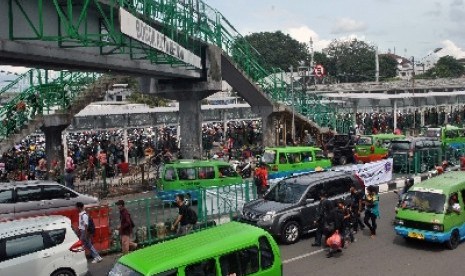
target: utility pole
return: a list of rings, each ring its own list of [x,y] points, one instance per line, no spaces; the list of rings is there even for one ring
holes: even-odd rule
[[[310,49],[310,53],[311,57],[310,64],[310,70],[313,70],[314,64],[314,54],[313,41],[311,36],[310,39],[310,43],[309,41]]]
[[[375,63],[376,67],[375,70],[375,78],[377,84],[379,81],[379,59],[378,52],[378,48],[376,45],[375,54]]]
[[[413,55],[412,58],[412,93],[414,97],[415,89],[415,60]]]
[[[311,80],[311,78],[313,75],[314,86],[315,84],[315,91],[316,89],[316,79],[313,72],[314,72],[314,50],[312,37],[310,37],[309,46],[310,44],[310,56],[311,58],[309,66],[310,66],[309,71],[309,84]]]

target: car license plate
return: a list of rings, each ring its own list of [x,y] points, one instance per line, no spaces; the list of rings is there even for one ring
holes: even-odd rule
[[[408,234],[409,239],[410,238],[411,238],[423,240],[424,238],[423,234],[420,233],[410,232]]]

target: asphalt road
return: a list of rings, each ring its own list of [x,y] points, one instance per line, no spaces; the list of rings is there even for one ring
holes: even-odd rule
[[[293,245],[280,245],[285,276],[324,275],[420,275],[465,275],[465,243],[461,244],[456,250],[449,250],[440,244],[410,241],[406,242],[402,237],[397,237],[393,230],[392,221],[394,217],[394,206],[397,200],[397,196],[391,192],[380,196],[380,213],[381,217],[378,221],[378,232],[376,238],[372,239],[368,231],[360,232],[356,235],[356,241],[340,253],[331,258],[326,258],[324,249],[312,247],[313,235],[306,236],[300,241]],[[89,264],[90,275],[95,276],[106,275],[119,256],[111,255],[105,256],[101,264]]]

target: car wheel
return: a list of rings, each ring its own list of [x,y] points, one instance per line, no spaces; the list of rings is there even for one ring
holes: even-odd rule
[[[339,164],[342,165],[346,165],[347,163],[347,157],[343,156],[342,155],[339,159]]]
[[[281,231],[281,239],[284,244],[292,244],[298,241],[300,236],[300,227],[298,223],[294,221],[289,221],[287,222],[286,222]]]
[[[451,235],[448,241],[446,241],[446,247],[451,250],[452,250],[456,249],[460,241],[459,233],[458,230],[454,230],[451,234]]]
[[[75,276],[75,274],[72,270],[68,269],[60,269],[56,271],[51,274],[51,276]]]

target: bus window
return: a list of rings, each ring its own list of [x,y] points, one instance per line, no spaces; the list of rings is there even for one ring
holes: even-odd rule
[[[285,164],[287,163],[287,159],[286,158],[285,153],[280,153],[279,156],[279,163],[281,164]]]
[[[287,158],[289,164],[300,163],[300,153],[288,153],[286,154]]]
[[[176,177],[174,168],[168,168],[165,170],[165,174],[164,179],[168,181],[172,181],[176,180]]]
[[[258,249],[254,247],[249,248],[233,252],[226,255],[221,256],[220,259],[221,275],[225,276],[236,275],[249,275],[255,273],[259,270]]]
[[[446,138],[454,138],[458,137],[458,135],[457,130],[446,130],[445,135]]]
[[[199,167],[198,169],[199,175],[199,179],[213,179],[215,178],[214,171],[214,167]]]
[[[179,168],[178,171],[179,179],[182,180],[192,180],[196,179],[196,175],[195,168]]]
[[[315,150],[315,160],[318,161],[322,160],[326,160],[326,158],[322,150]]]
[[[273,164],[275,163],[276,155],[276,151],[270,150],[266,150],[268,151],[265,151],[262,157],[262,161],[268,164]]]
[[[274,256],[273,251],[271,245],[268,240],[265,236],[263,236],[259,238],[259,244],[261,263],[261,267],[262,269],[266,269],[272,266],[274,262]]]
[[[177,270],[178,269],[173,269],[175,270],[172,270],[156,274],[155,276],[176,276],[178,275]],[[135,273],[137,273],[136,271]]]
[[[231,168],[233,167],[227,166],[218,166],[219,174],[220,177],[237,177],[237,173]]]
[[[185,270],[185,275],[188,276],[217,276],[216,272],[215,261],[214,259],[210,259],[202,262],[190,265],[187,266]]]
[[[302,152],[301,154],[301,158],[302,162],[311,162],[312,160],[312,156],[311,152]]]

